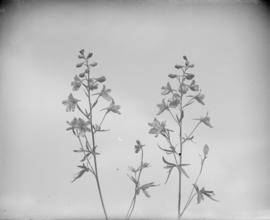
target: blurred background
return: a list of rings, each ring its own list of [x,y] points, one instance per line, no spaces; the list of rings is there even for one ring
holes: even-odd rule
[[[11,4],[3,5],[0,11],[0,159],[0,218],[30,218],[103,217],[102,211],[94,179],[86,175],[74,183],[70,183],[77,170],[81,156],[71,152],[78,147],[77,139],[67,130],[67,123],[79,113],[66,113],[65,108],[61,103],[71,92],[70,84],[74,76],[80,72],[75,66],[78,61],[78,51],[83,48],[94,53],[92,60],[99,62],[93,73],[97,76],[105,75],[107,79],[106,86],[112,89],[112,95],[121,107],[121,115],[111,114],[104,123],[104,127],[111,130],[97,137],[100,154],[98,158],[100,178],[109,217],[125,217],[133,192],[133,185],[127,176],[129,165],[137,166],[140,157],[134,153],[135,140],[140,139],[145,145],[145,160],[152,165],[141,177],[145,182],[154,181],[161,185],[150,190],[151,198],[139,197],[135,208],[134,217],[148,217],[171,218],[177,215],[177,174],[173,173],[168,183],[164,184],[167,172],[161,159],[163,154],[157,147],[157,143],[165,143],[162,139],[149,134],[148,122],[152,121],[158,111],[157,104],[161,102],[160,88],[168,82],[168,73],[175,73],[174,65],[183,63],[182,56],[186,55],[195,66],[193,71],[205,97],[206,106],[195,104],[185,115],[184,121],[186,134],[195,123],[192,119],[209,113],[214,129],[202,125],[195,134],[195,144],[188,144],[184,150],[184,162],[193,164],[186,169],[192,178],[184,181],[184,202],[191,188],[191,184],[199,169],[200,161],[199,154],[206,143],[211,147],[199,185],[216,192],[217,203],[207,199],[198,206],[194,201],[184,217],[191,218],[269,219],[270,215],[269,104],[269,68],[270,26],[268,9],[258,1],[169,1],[15,1]],[[172,126],[169,116],[165,114],[158,118]],[[84,99],[83,93],[73,92],[75,98]],[[103,100],[98,108],[104,108],[109,104]]]

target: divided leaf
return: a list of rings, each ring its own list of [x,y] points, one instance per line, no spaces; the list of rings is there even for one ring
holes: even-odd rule
[[[77,173],[72,181],[73,182],[80,178],[80,176],[81,178],[84,173],[89,171],[89,168],[86,167],[85,164],[77,166],[82,169]]]
[[[138,183],[138,181],[132,176],[128,175],[128,176],[135,185],[139,184]]]
[[[91,152],[87,152],[89,153],[85,154],[81,161],[82,162],[84,162],[88,157],[89,156],[91,155]]]

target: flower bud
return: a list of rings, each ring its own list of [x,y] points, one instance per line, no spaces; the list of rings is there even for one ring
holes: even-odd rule
[[[82,73],[81,74],[80,72],[79,77],[83,78],[85,76],[85,72]]]
[[[208,145],[206,144],[203,149],[204,157],[206,157],[208,155],[209,149]]]
[[[101,76],[103,77],[96,78],[96,82],[97,81],[101,83],[105,82],[106,80],[105,76]]]
[[[93,53],[88,53],[87,58],[88,59],[92,57],[93,55]]]
[[[185,76],[186,79],[189,80],[193,79],[194,78],[194,74],[188,73],[186,73]]]
[[[97,66],[98,63],[96,62],[94,62],[89,65],[93,67]]]
[[[183,56],[183,58],[185,61],[189,61],[188,60],[186,56]]]
[[[177,69],[181,69],[183,66],[176,64],[175,67]]]
[[[169,74],[168,77],[171,78],[175,78],[179,75],[173,74]]]
[[[83,67],[81,66],[85,63],[82,62],[80,63],[79,63],[75,66],[78,68]]]
[[[84,49],[82,49],[78,52],[82,55],[84,55]]]

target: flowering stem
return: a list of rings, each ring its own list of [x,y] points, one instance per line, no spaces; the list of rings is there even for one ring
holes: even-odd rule
[[[182,218],[181,217],[181,197],[182,177],[182,173],[179,167],[178,171],[179,175],[179,179],[178,194],[178,219]],[[179,124],[179,143],[180,147],[179,158],[179,165],[181,168],[182,162],[182,158],[183,154],[182,150],[182,129],[183,123],[181,119],[181,122]],[[181,92],[180,103],[180,116],[182,113],[182,101],[183,95]],[[180,86],[182,86],[183,80],[182,78],[182,83],[181,81]]]
[[[91,173],[95,176],[96,175],[92,166],[88,157],[86,159]],[[79,134],[76,135],[79,141],[80,145],[83,150],[83,153],[85,157],[86,155],[83,145],[81,141],[81,138],[77,135]]]
[[[136,178],[136,182],[135,187],[133,199],[132,199],[130,207],[128,210],[127,216],[126,219],[130,219],[131,216],[133,212],[135,206],[137,193],[137,189],[139,186],[140,179],[143,167],[143,156],[144,158],[143,148],[141,148],[141,161],[138,177]]]
[[[187,201],[184,208],[181,213],[180,216],[182,216],[187,208],[190,204],[192,200],[196,194],[197,193],[193,194],[194,190],[194,187],[192,187],[192,189]],[[199,178],[201,175],[203,168],[204,163],[206,159],[206,157],[204,157],[201,161],[201,165],[199,173],[194,183],[194,185],[196,185],[199,179]]]
[[[99,94],[92,106],[92,108],[94,108],[98,101],[100,97],[100,96]]]
[[[192,100],[194,100],[194,97],[192,98],[184,105],[183,104],[183,109],[190,105],[191,103],[192,105]]]
[[[171,141],[170,135],[168,131],[168,134],[163,136],[165,137],[165,138],[169,144],[171,148],[175,149]],[[178,162],[176,156],[177,152],[175,151],[174,150],[173,154],[176,165],[178,165]]]
[[[108,110],[103,116],[103,117],[99,125],[99,128],[101,128],[102,124],[103,123],[105,118],[109,112]]]
[[[195,126],[188,136],[182,141],[182,139],[180,140],[182,143],[183,144],[189,139],[190,139],[193,134],[194,133],[201,123],[201,121],[199,121]]]
[[[168,109],[168,110],[170,114],[174,121],[178,124],[178,122],[174,116],[169,108]]]
[[[89,119],[86,113],[83,111],[79,105],[78,103],[77,106],[77,107],[80,112],[88,119]]]
[[[101,202],[103,210],[105,217],[106,220],[108,220],[108,218],[104,202],[100,185],[99,177],[98,172],[97,161],[95,151],[96,147],[95,142],[95,137],[93,127],[94,129],[93,122],[93,116],[91,100],[90,95],[91,97],[90,90],[90,86],[89,82],[90,76],[90,68],[88,64],[88,60],[86,59],[85,58],[87,69],[87,80],[88,86],[87,90],[88,94],[88,100],[90,112],[89,117],[91,128],[92,145],[93,149],[94,167],[95,173],[95,177],[98,189],[99,195]]]
[[[194,197],[195,197],[196,193],[192,194],[194,195],[190,194],[190,196],[187,202],[180,215],[180,218],[184,213],[186,209],[187,209]]]

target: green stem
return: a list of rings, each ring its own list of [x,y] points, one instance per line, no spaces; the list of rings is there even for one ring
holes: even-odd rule
[[[90,90],[89,80],[90,78],[90,70],[87,59],[86,62],[86,63],[88,71],[87,77],[88,87],[88,100],[90,112],[90,117],[91,133],[92,141],[93,153],[94,163],[95,177],[99,194],[99,195],[101,202],[103,210],[105,217],[106,220],[108,220],[108,216],[106,210],[103,198],[100,184],[98,172],[97,161],[95,151],[96,147],[95,143],[95,139],[93,126],[93,122],[92,107],[91,100],[90,95],[91,97]]]

